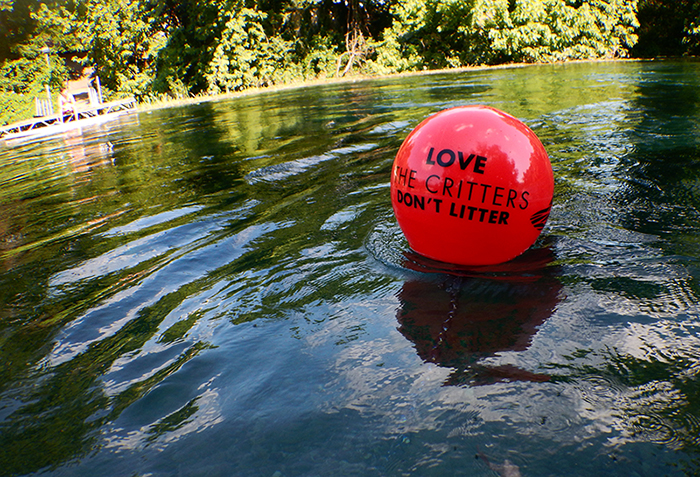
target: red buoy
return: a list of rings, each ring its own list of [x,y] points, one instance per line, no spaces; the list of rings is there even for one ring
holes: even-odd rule
[[[551,164],[543,145],[532,131],[519,120],[497,109],[485,106],[466,106],[443,110],[420,123],[403,142],[394,161],[391,176],[391,196],[394,213],[410,247],[416,252],[431,259],[462,265],[493,265],[511,260],[529,248],[538,237],[548,218],[552,203],[554,184]]]

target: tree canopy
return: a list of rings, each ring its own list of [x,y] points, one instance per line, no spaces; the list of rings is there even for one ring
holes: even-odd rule
[[[248,88],[353,74],[375,74],[511,62],[551,62],[572,59],[616,58],[630,55],[691,54],[700,49],[700,7],[690,0],[434,0],[0,0],[0,31],[5,32],[0,47],[0,104],[6,120],[28,103],[25,97],[39,93],[45,83],[59,89],[72,72],[68,65],[92,67],[108,93],[134,95],[140,99],[165,95],[176,97],[243,90]]]

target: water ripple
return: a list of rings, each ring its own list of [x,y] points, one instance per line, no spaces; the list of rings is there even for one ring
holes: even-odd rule
[[[0,465],[12,475],[112,475],[116,466],[134,474],[291,475],[480,475],[490,471],[478,452],[497,464],[513,461],[524,475],[551,475],[554,468],[585,475],[679,475],[700,446],[700,417],[697,388],[700,375],[698,178],[698,66],[693,61],[581,63],[386,78],[276,91],[136,114],[115,127],[0,149],[0,363]],[[513,262],[493,267],[462,267],[431,261],[411,251],[392,213],[388,187],[392,160],[411,127],[443,107],[485,103],[505,110],[532,126],[549,152],[556,176],[554,206],[547,226],[533,247]]]

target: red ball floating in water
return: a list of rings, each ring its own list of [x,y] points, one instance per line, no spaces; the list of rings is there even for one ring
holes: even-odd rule
[[[519,120],[497,109],[485,106],[467,106],[448,109],[427,118],[412,131],[402,144],[394,161],[391,177],[391,200],[396,218],[413,251],[432,259],[462,265],[491,265],[505,262],[518,256],[534,243],[546,223],[552,203],[554,185],[552,167],[544,147],[534,133]]]

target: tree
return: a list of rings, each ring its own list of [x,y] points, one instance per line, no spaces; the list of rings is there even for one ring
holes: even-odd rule
[[[57,55],[64,57],[80,53],[100,77],[106,93],[131,94],[141,98],[166,94],[174,97],[228,91],[310,79],[360,73],[372,74],[511,62],[548,62],[575,59],[629,57],[630,51],[641,56],[692,54],[700,52],[700,2],[685,0],[231,0],[0,0],[0,27],[8,40],[0,43],[0,104],[4,122],[9,112],[29,107],[31,95],[37,94],[46,82],[59,87],[68,74]],[[51,67],[47,67],[40,50],[47,45],[51,45]]]
[[[75,39],[70,30],[70,23],[62,20],[72,15],[69,9],[72,5],[58,0],[50,3],[51,9],[47,4],[31,1],[14,1],[0,0],[0,28],[6,36],[6,41],[0,42],[0,123],[6,123],[25,118],[33,113],[34,97],[44,93],[45,86],[49,85],[52,89],[60,88],[69,70],[58,55],[68,53],[75,45]],[[50,45],[48,58],[41,50]]]
[[[102,83],[108,90],[124,92],[141,97],[149,95],[153,89],[152,83],[156,72],[155,66],[158,53],[165,46],[167,37],[163,27],[164,19],[149,1],[108,0],[85,0],[85,14],[80,20],[80,28],[88,53],[88,62],[95,67],[96,74],[100,77]]]
[[[423,23],[417,31],[409,31],[406,38],[413,42],[422,58],[421,63],[430,69],[434,68],[457,67],[481,62],[477,56],[481,45],[481,40],[471,27],[473,20],[475,5],[474,0],[429,0],[425,5]]]
[[[18,59],[22,54],[21,50],[17,48],[31,37],[34,30],[34,23],[31,17],[32,10],[37,8],[36,2],[32,1],[24,1],[0,0],[0,31],[3,31],[4,41],[0,41],[0,63],[10,60]]]
[[[206,75],[209,92],[214,93],[226,92],[243,89],[254,86],[267,86],[275,83],[281,71],[286,69],[285,58],[291,51],[291,43],[283,40],[279,37],[267,37],[262,22],[267,18],[267,14],[246,8],[236,13],[230,13],[219,42],[216,47]]]
[[[405,58],[410,64],[433,68],[512,62],[547,62],[571,59],[627,56],[637,39],[634,32],[638,25],[636,18],[636,1],[612,0],[595,0],[584,2],[569,0],[432,0],[424,2],[410,0],[393,5],[394,25],[384,33],[385,44],[395,52],[389,59]]]
[[[686,54],[700,54],[700,4],[693,0],[640,0],[638,15],[640,24],[639,33],[639,42],[633,51],[633,55],[641,57],[680,56]]]
[[[156,61],[153,88],[155,93],[167,93],[174,96],[183,96],[205,92],[209,85],[206,76],[215,50],[226,22],[225,12],[237,9],[237,0],[228,3],[223,0],[209,0],[202,2],[194,0],[168,1],[163,4],[162,17],[166,20],[160,29],[165,41],[163,48],[158,52]]]
[[[487,38],[493,56],[502,60],[532,62],[548,62],[572,59],[612,58],[629,56],[629,49],[638,41],[634,31],[639,25],[636,18],[636,1],[614,0],[593,0],[586,2],[567,0],[506,0],[490,1],[480,0],[476,2],[472,28],[481,36]]]

